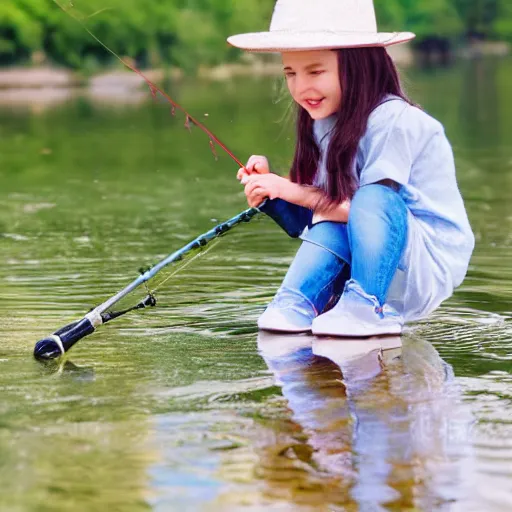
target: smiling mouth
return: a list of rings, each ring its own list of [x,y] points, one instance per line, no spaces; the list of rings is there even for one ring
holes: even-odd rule
[[[305,100],[305,104],[309,106],[308,107],[312,108],[316,108],[320,106],[322,103],[324,99],[324,98],[316,100],[310,99]]]

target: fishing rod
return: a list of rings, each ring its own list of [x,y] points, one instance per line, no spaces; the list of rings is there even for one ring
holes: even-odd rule
[[[119,292],[100,305],[94,308],[81,319],[58,330],[51,335],[37,342],[34,349],[34,358],[41,360],[55,359],[62,356],[79,341],[95,332],[96,328],[132,311],[154,307],[158,304],[154,293],[149,290],[145,298],[140,301],[134,306],[123,310],[113,311],[112,308],[131,293],[154,278],[158,273],[171,264],[182,261],[185,255],[197,250],[204,248],[213,241],[226,234],[239,224],[249,222],[261,212],[272,218],[291,238],[297,238],[311,222],[312,212],[306,208],[289,203],[281,199],[270,200],[266,199],[260,206],[247,209],[227,221],[218,225],[168,256],[151,268],[141,272],[140,276]]]
[[[123,289],[103,303],[93,309],[81,319],[58,330],[49,336],[37,342],[34,349],[34,357],[41,360],[55,359],[63,355],[80,340],[92,334],[98,327],[124,315],[132,311],[155,307],[157,302],[155,297],[146,284],[162,270],[171,264],[182,260],[184,256],[193,251],[203,248],[241,223],[248,222],[260,212],[269,216],[290,236],[295,238],[299,236],[307,225],[311,222],[312,212],[306,208],[288,203],[280,199],[270,200],[266,199],[260,206],[248,209],[201,235],[183,247],[162,260],[153,267],[141,272],[140,276]],[[69,12],[74,7],[71,1],[66,9],[59,1],[54,0],[59,7],[77,21],[98,43],[127,67],[139,75],[148,84],[152,96],[156,98],[158,92],[171,106],[171,112],[174,116],[177,108],[185,114],[185,127],[190,129],[191,123],[201,129],[209,138],[210,148],[216,158],[215,144],[221,147],[241,168],[245,168],[241,161],[204,125],[192,116],[180,105],[136,68],[120,57],[95,36],[84,24],[84,18]],[[113,307],[142,285],[146,285],[147,293],[146,297],[135,305],[126,309],[112,311]]]
[[[239,224],[248,222],[260,212],[260,208],[251,208],[244,211],[227,221],[218,225],[195,239],[183,247],[162,260],[153,267],[147,270],[122,290],[97,307],[93,309],[78,321],[65,326],[46,338],[37,342],[34,349],[34,358],[42,360],[56,359],[64,354],[79,341],[94,332],[100,325],[105,324],[132,311],[153,307],[157,305],[156,297],[148,290],[147,296],[136,305],[127,309],[119,311],[111,311],[113,307],[132,292],[152,279],[163,269],[173,263],[181,261],[186,254],[205,247],[214,240],[222,236]]]
[[[147,296],[136,305],[127,309],[113,312],[111,308],[136,289],[150,280],[160,271],[172,263],[179,261],[188,253],[196,249],[204,247],[213,240],[224,234],[240,223],[249,221],[260,211],[256,208],[252,208],[241,213],[201,235],[181,249],[168,256],[153,267],[144,272],[125,288],[102,304],[93,309],[80,320],[58,330],[48,337],[36,343],[34,350],[34,356],[38,359],[54,359],[64,354],[80,340],[94,332],[98,326],[107,323],[132,311],[156,306],[156,297],[148,290]],[[92,38],[126,67],[141,77],[148,86],[151,94],[155,100],[159,93],[171,107],[171,114],[175,117],[177,109],[185,114],[185,127],[190,131],[191,125],[195,125],[209,137],[209,144],[213,154],[217,159],[216,144],[231,157],[241,168],[245,168],[244,164],[202,123],[189,114],[185,109],[149,79],[138,69],[129,62],[121,57],[102,42],[85,24],[88,19],[100,13],[99,11],[89,16],[85,15],[75,8],[72,1],[54,0],[57,5],[67,14],[75,20]]]

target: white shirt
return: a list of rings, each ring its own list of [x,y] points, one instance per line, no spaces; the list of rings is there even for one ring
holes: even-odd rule
[[[453,153],[441,124],[423,111],[394,96],[389,96],[386,101],[374,110],[369,118],[366,132],[360,141],[357,153],[354,172],[360,187],[386,179],[390,179],[401,185],[399,192],[409,210],[409,230],[407,247],[389,293],[388,302],[404,315],[407,320],[419,319],[428,315],[461,284],[466,274],[475,243],[462,198],[458,188]],[[332,116],[314,123],[314,134],[321,151],[321,158],[314,185],[322,187],[326,182],[327,173],[325,158],[336,117]]]

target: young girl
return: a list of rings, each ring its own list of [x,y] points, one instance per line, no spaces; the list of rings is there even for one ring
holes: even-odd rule
[[[296,149],[289,180],[271,172],[266,158],[254,155],[238,173],[250,205],[257,206],[269,199],[261,209],[272,217],[293,236],[300,235],[303,242],[277,294],[258,321],[260,329],[290,332],[312,331],[315,335],[364,336],[400,333],[404,322],[424,318],[442,303],[464,279],[474,246],[474,239],[457,184],[452,150],[441,124],[410,102],[402,91],[396,68],[384,47],[413,39],[414,33],[378,33],[372,0],[277,0],[269,32],[237,35],[227,39],[233,46],[252,51],[281,53],[288,89],[298,108]]]

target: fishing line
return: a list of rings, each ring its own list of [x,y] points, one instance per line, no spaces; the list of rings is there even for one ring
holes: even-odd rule
[[[199,257],[206,254],[217,245],[218,240],[215,240],[210,246],[198,252],[182,265],[178,267],[161,282],[150,289],[147,282],[143,283],[147,293],[146,297],[135,305],[129,308],[116,311],[108,311],[101,316],[104,324],[114,319],[133,311],[150,307],[154,307],[157,305],[156,292],[162,288],[170,279],[186,268]],[[66,352],[65,351],[57,336],[49,336],[58,343],[62,353]]]
[[[175,116],[177,109],[185,114],[185,121],[184,126],[190,131],[191,127],[191,123],[196,126],[206,134],[209,138],[209,145],[213,155],[217,160],[216,144],[224,151],[238,164],[240,168],[245,168],[245,166],[224,143],[219,140],[206,126],[188,113],[182,106],[172,99],[169,95],[150,80],[137,68],[121,57],[103,42],[86,26],[85,21],[103,12],[112,9],[107,8],[97,11],[91,15],[82,14],[74,5],[72,0],[68,0],[65,4],[60,0],[53,0],[59,7],[63,11],[77,22],[97,43],[126,67],[137,74],[145,81],[149,88],[152,97],[156,99],[158,92],[171,106],[171,115]]]
[[[204,248],[222,236],[241,223],[248,222],[261,212],[259,208],[250,208],[201,235],[182,248],[163,259],[153,267],[140,270],[140,276],[123,289],[103,303],[88,312],[81,320],[65,326],[46,338],[35,344],[34,355],[37,359],[48,360],[60,357],[79,341],[94,332],[99,326],[133,311],[157,306],[157,301],[154,293],[181,269],[186,267],[200,255],[205,253]],[[75,9],[72,1],[68,1],[65,6],[61,1],[53,0],[59,7],[81,25],[84,30],[107,51],[124,65],[142,78],[149,87],[151,95],[156,99],[158,92],[171,106],[171,114],[175,115],[177,109],[185,114],[185,127],[190,130],[191,125],[198,126],[209,138],[209,144],[213,155],[217,158],[216,145],[228,154],[241,168],[245,168],[241,161],[205,126],[193,117],[182,107],[150,80],[139,70],[114,52],[89,30],[84,21],[92,17],[83,15]],[[189,260],[180,268],[173,272],[151,290],[148,284],[158,273],[171,264],[182,261],[185,256],[198,250],[202,251]],[[145,288],[147,295],[135,305],[121,310],[113,311],[112,308],[117,305],[141,286]],[[98,16],[102,10],[96,12],[91,16]]]
[[[190,264],[198,258],[205,255],[211,250],[218,244],[219,240],[217,239],[212,242],[212,244],[201,252],[199,252],[188,260],[185,264],[180,267],[176,269],[171,273],[161,282],[157,286],[152,289],[151,293],[153,294],[164,286],[169,280],[180,272],[187,268]]]

